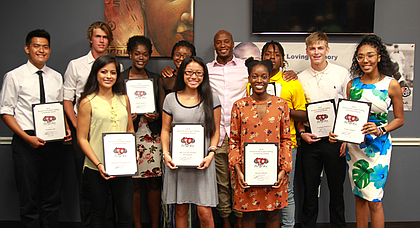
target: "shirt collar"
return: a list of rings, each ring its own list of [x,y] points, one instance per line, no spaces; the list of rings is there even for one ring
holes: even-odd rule
[[[270,78],[270,82],[275,81],[273,82],[278,82],[283,81],[283,74],[280,69],[279,72],[272,77]]]
[[[44,72],[45,74],[46,68],[46,64],[44,64],[43,68],[40,69],[35,66],[28,60],[26,65],[27,65],[28,68],[31,73],[36,74],[36,72],[40,70]]]
[[[330,64],[326,59],[327,63],[327,67],[324,70],[320,71],[316,71],[316,70],[312,68],[312,66],[310,67],[310,71],[312,75],[312,76],[316,77],[318,75],[324,74],[328,74],[330,70]]]
[[[88,51],[90,52],[87,54],[87,60],[89,64],[94,62],[95,60],[95,59],[92,54],[92,51]]]
[[[230,65],[234,66],[238,65],[238,60],[233,54],[233,56],[232,60],[231,60],[224,65],[217,62],[217,55],[214,61],[213,62],[213,67],[217,66],[221,66]]]

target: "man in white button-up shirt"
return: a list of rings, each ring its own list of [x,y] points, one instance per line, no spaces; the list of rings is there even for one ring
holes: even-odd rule
[[[299,133],[302,138],[301,143],[302,172],[304,187],[304,197],[301,221],[302,227],[315,227],[318,214],[318,187],[320,183],[320,174],[324,168],[328,182],[328,187],[330,191],[330,221],[331,227],[345,227],[343,185],[346,174],[346,165],[344,148],[345,144],[337,143],[333,144],[329,143],[328,138],[319,138],[310,132],[309,128],[299,124]],[[335,99],[337,103],[339,98],[345,98],[346,94],[346,86],[349,79],[349,74],[348,70],[340,66],[330,63],[325,59],[329,51],[328,42],[328,38],[324,32],[315,32],[306,38],[306,53],[310,57],[311,67],[305,70],[298,75],[300,81],[302,85],[307,103],[330,99]]]
[[[76,136],[77,120],[76,118],[79,99],[83,91],[94,61],[101,56],[106,54],[107,46],[113,41],[113,35],[111,29],[105,22],[98,21],[91,24],[88,29],[87,33],[91,48],[88,54],[79,58],[70,61],[64,75],[64,83],[63,87],[64,93],[64,106],[67,118],[68,117],[73,139],[72,144],[76,173],[79,185],[79,198],[80,208],[82,227],[89,227],[90,215],[90,201],[87,193],[83,187],[82,173],[85,156],[83,152],[78,145]]]
[[[48,143],[34,134],[34,126],[32,114],[32,104],[62,101],[62,75],[45,65],[50,55],[50,36],[48,32],[39,29],[28,33],[26,40],[25,51],[30,56],[27,63],[5,74],[0,95],[0,111],[2,120],[14,132],[12,146],[16,182],[19,193],[20,211],[21,220],[25,227],[47,227],[58,227],[58,209],[61,204],[60,194],[62,175],[62,169],[65,156],[62,141]],[[70,130],[67,129],[66,141],[70,141]],[[40,99],[42,87],[45,95],[45,100]]]

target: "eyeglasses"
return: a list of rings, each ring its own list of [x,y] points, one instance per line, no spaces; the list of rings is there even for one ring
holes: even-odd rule
[[[177,58],[180,58],[182,55],[184,57],[184,59],[188,57],[191,57],[191,55],[183,54],[185,55],[178,54],[180,53],[176,53],[173,55]]]
[[[184,75],[191,76],[194,74],[198,77],[202,77],[204,73],[205,72],[199,71],[195,71],[195,72],[188,70],[190,71],[185,71],[184,73],[186,74]]]
[[[379,55],[377,54],[369,54],[365,56],[364,55],[360,55],[356,56],[357,61],[359,62],[363,62],[365,59],[366,57],[367,61],[372,61],[376,55],[377,56]]]

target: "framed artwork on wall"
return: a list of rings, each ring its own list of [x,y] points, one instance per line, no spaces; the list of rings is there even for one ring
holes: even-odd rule
[[[152,57],[170,57],[173,45],[181,40],[186,40],[193,44],[194,30],[194,0],[179,0],[175,1],[159,0],[105,0],[105,20],[110,26],[113,32],[114,40],[109,47],[108,53],[118,56],[128,56],[126,49],[126,43],[131,36],[138,35],[143,35],[151,39],[153,46],[153,50]]]

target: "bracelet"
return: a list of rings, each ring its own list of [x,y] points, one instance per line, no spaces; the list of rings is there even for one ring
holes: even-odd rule
[[[377,129],[379,132],[379,136],[382,136],[383,134],[383,132],[381,128],[379,127],[377,127]]]
[[[96,166],[98,169],[98,166],[102,164],[100,161]]]
[[[164,156],[165,152],[169,154],[170,154],[169,151],[163,151],[163,154]]]
[[[279,174],[283,169],[285,172],[286,175],[287,173],[287,171],[282,168],[279,168],[278,171]]]
[[[305,133],[306,133],[306,132],[302,130],[302,131],[299,132],[300,137],[302,137],[302,134]]]
[[[213,149],[217,150],[217,147],[215,146],[211,146],[207,149]]]
[[[208,155],[211,151],[212,152],[215,154],[217,153],[217,150],[213,148],[212,148],[208,150]]]

